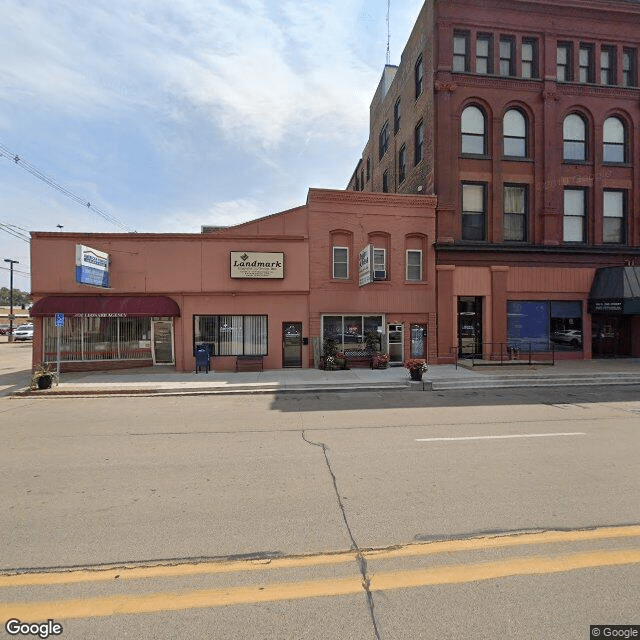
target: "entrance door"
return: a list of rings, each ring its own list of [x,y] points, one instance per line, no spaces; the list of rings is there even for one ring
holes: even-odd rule
[[[411,358],[426,359],[427,349],[426,351],[427,341],[427,325],[415,325],[411,325]]]
[[[592,358],[603,358],[626,357],[631,355],[631,337],[630,316],[614,316],[592,315]]]
[[[154,365],[174,365],[173,335],[173,321],[152,321],[152,331],[153,359]]]
[[[482,297],[458,297],[458,343],[459,357],[465,358],[478,357],[482,357]]]
[[[393,365],[397,366],[402,364],[404,359],[404,330],[402,324],[389,324],[387,328],[388,330],[388,343],[389,365]]]
[[[283,362],[283,368],[302,368],[302,322],[286,322],[282,324]]]

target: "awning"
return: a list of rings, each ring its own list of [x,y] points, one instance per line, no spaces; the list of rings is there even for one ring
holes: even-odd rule
[[[178,304],[173,300],[165,296],[50,296],[37,301],[30,310],[30,316],[52,316],[59,312],[71,316],[94,317],[118,317],[141,316],[147,317],[180,316],[180,310]]]
[[[633,315],[640,314],[640,267],[609,267],[597,269],[591,289],[588,308],[590,313],[626,315]]]

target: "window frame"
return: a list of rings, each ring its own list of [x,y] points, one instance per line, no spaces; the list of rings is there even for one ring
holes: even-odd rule
[[[390,137],[389,132],[389,124],[388,119],[381,128],[379,135],[379,159],[381,160],[387,152],[389,145],[389,141]]]
[[[577,187],[565,187],[563,190],[563,234],[562,239],[563,243],[572,244],[584,244],[587,242],[588,210],[589,206],[588,201],[588,189]],[[568,192],[578,192],[582,193],[582,214],[567,213],[567,196]],[[580,240],[567,239],[567,225],[568,219],[580,219],[582,226],[582,236]]]
[[[424,280],[423,275],[423,253],[422,249],[406,249],[405,266],[406,264],[405,273],[405,277],[406,281],[411,282],[421,282]],[[418,278],[410,277],[410,266],[415,269],[417,265],[409,265],[409,254],[419,254],[419,263],[417,266],[419,271]]]
[[[612,165],[628,164],[628,130],[626,122],[623,119],[616,115],[611,116],[607,117],[603,123],[603,141],[602,158],[603,164]],[[605,140],[605,127],[608,121],[615,120],[619,122],[622,127],[623,135],[623,142],[613,142]],[[606,160],[607,148],[622,149],[622,160]]]
[[[493,34],[485,33],[479,33],[476,37],[475,68],[475,73],[482,75],[489,75],[493,74]],[[478,50],[481,43],[486,43],[487,50],[486,55],[481,55]],[[478,71],[479,61],[484,61],[486,65],[486,70],[482,71]]]
[[[503,183],[503,241],[510,243],[524,243],[528,242],[529,212],[529,185],[525,184],[507,183]],[[519,189],[523,191],[523,196],[524,210],[520,212],[506,210],[506,201],[507,189]],[[518,216],[522,219],[522,237],[517,239],[511,238],[506,238],[506,224],[507,216],[515,217]]]
[[[627,229],[628,207],[628,191],[623,189],[603,189],[603,204],[602,208],[603,214],[603,225],[602,229],[603,235],[603,244],[612,245],[625,245],[627,242]],[[621,198],[621,215],[606,215],[607,209],[605,205],[606,193],[611,193],[620,194]],[[618,239],[613,241],[605,240],[606,226],[607,219],[619,219],[621,220]]]
[[[485,110],[476,104],[468,104],[462,111],[460,117],[460,136],[461,134],[460,145],[461,155],[467,156],[486,157],[487,155],[487,118]],[[483,123],[483,129],[482,133],[470,132],[463,130],[465,113],[471,109],[475,109],[481,114]],[[477,141],[480,137],[482,140],[482,152],[478,153],[474,151],[465,150],[465,138],[469,141],[473,140]]]
[[[485,182],[466,181],[461,183],[461,238],[463,241],[476,242],[486,242],[487,236],[487,212],[488,184]],[[465,187],[482,187],[482,211],[477,211],[469,209],[465,209]],[[475,226],[465,227],[465,216],[473,216],[482,217],[482,238],[465,237],[465,228],[473,230]]]
[[[401,124],[401,99],[402,98],[398,97],[394,104],[394,117],[393,115],[394,123],[394,136],[399,132]]]
[[[470,64],[470,33],[467,31],[454,31],[452,42],[452,52],[453,56],[452,61],[452,73],[468,73]],[[464,53],[456,52],[456,41],[464,43]],[[462,68],[459,68],[460,64],[456,64],[456,61],[460,62],[462,59]]]
[[[538,66],[538,42],[537,38],[523,38],[521,46],[521,77],[527,79],[537,79],[539,75]],[[525,46],[531,46],[531,60],[525,59]],[[528,65],[530,69],[530,75],[525,75],[525,69]]]
[[[513,36],[501,35],[499,41],[499,75],[502,77],[511,77],[515,76],[515,39]],[[503,56],[503,45],[509,45],[509,53],[508,57]],[[508,73],[504,73],[502,65],[506,63],[508,66]]]
[[[578,112],[573,112],[566,115],[562,122],[563,130],[562,134],[563,146],[562,161],[565,163],[579,164],[588,162],[589,154],[589,146],[588,123],[585,117]],[[574,116],[580,119],[584,127],[584,136],[582,139],[578,138],[571,138],[565,137],[565,131],[566,121],[573,116]],[[576,145],[581,143],[583,150],[583,158],[569,157],[567,151],[567,145]]]
[[[637,86],[637,49],[629,47],[624,47],[623,52],[622,86],[633,88]]]
[[[424,158],[424,121],[420,120],[416,126],[414,130],[414,166],[417,166]]]
[[[193,343],[194,355],[197,344],[202,344],[213,345],[211,351],[211,355],[222,357],[233,357],[245,355],[256,355],[267,356],[269,353],[269,316],[266,314],[193,314],[192,318],[193,326]],[[221,318],[229,318],[236,319],[241,318],[242,332],[242,353],[221,353],[223,342],[221,339]],[[264,319],[264,351],[257,353],[247,353],[247,318],[260,318]],[[215,318],[215,335],[212,340],[196,340],[196,318]],[[237,324],[232,321],[232,329]]]
[[[580,43],[579,47],[578,62],[578,81],[582,84],[595,84],[595,76],[594,45],[589,43]],[[583,53],[586,53],[586,65],[583,60]]]
[[[529,158],[528,130],[529,130],[527,115],[520,109],[512,107],[506,110],[503,116],[503,157],[511,159],[511,158],[524,159]],[[505,123],[507,115],[512,112],[516,113],[521,116],[524,130],[522,135],[507,135],[505,132]],[[523,153],[521,154],[508,154],[506,151],[506,144],[507,140],[522,141]]]
[[[420,54],[417,59],[414,68],[414,73],[415,97],[416,101],[422,94],[424,89],[424,73],[423,56],[424,55]]]
[[[389,173],[388,169],[383,172],[382,179],[382,192],[385,193],[389,193]]]
[[[400,149],[398,153],[398,180],[399,184],[402,184],[406,178],[406,146],[407,145],[403,144]]]
[[[374,280],[381,281],[388,280],[387,259],[387,252],[386,248],[377,247],[376,248],[374,244],[372,254],[372,269],[374,276]],[[386,277],[382,278],[375,278],[375,271],[384,271]],[[380,266],[380,255],[382,255],[382,269],[376,267],[376,263]]]
[[[600,84],[606,86],[611,86],[616,85],[616,48],[612,45],[602,45],[600,52]],[[608,66],[603,66],[603,56],[607,55],[608,61]],[[603,78],[605,74],[608,75],[608,81],[604,82]]]
[[[573,45],[569,42],[558,42],[556,48],[556,82],[573,82]],[[563,64],[559,60],[559,55],[562,50],[565,56],[565,60]],[[563,68],[563,78],[559,79],[559,70]]]
[[[349,280],[349,247],[345,247],[334,245],[332,248],[332,279],[337,280]],[[346,270],[346,275],[344,276],[336,275],[336,265],[344,265]],[[336,260],[336,250],[342,251],[346,252],[345,260]]]

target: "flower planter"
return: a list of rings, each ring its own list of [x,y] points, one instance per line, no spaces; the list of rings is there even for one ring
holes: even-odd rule
[[[37,386],[39,390],[49,389],[52,386],[53,376],[49,375],[41,375],[37,380]]]
[[[423,371],[420,367],[420,369],[410,369],[409,371],[410,377],[412,381],[422,381]]]

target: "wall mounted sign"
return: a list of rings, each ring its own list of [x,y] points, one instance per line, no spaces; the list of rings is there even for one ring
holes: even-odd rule
[[[612,299],[607,300],[589,300],[588,307],[589,314],[622,314],[623,312],[624,301],[621,299],[616,300]]]
[[[240,251],[238,252],[230,252],[231,278],[259,279],[284,279],[284,254],[277,252],[264,253],[260,252]]]
[[[359,252],[359,286],[361,287],[372,282],[373,282],[373,274],[372,270],[373,262],[373,246],[370,244]]]
[[[76,283],[109,288],[109,254],[83,245],[76,245]]]

